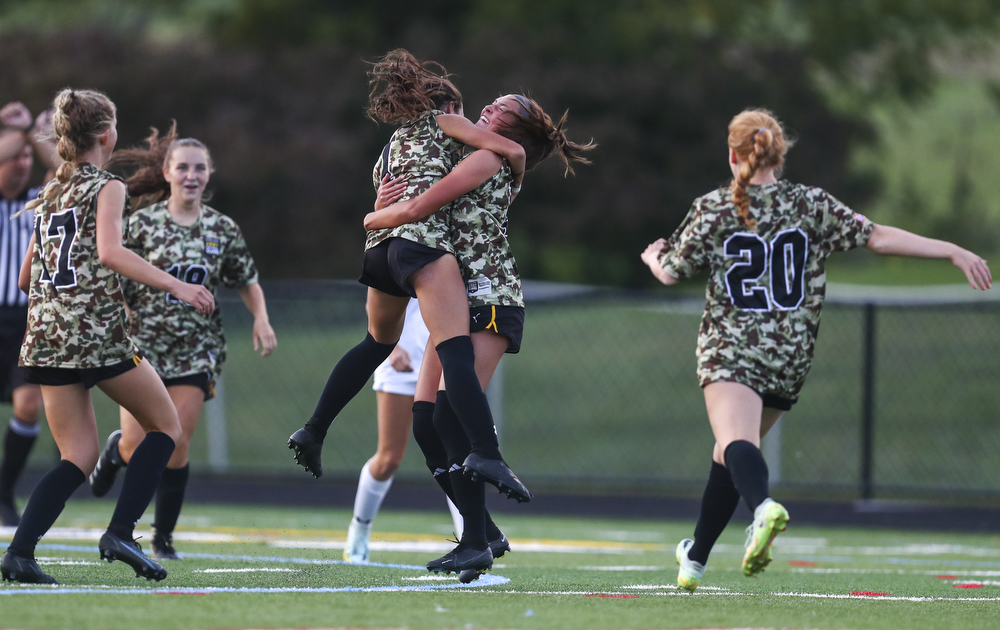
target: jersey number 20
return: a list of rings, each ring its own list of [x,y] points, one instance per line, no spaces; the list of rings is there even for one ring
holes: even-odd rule
[[[725,257],[738,259],[727,271],[725,277],[728,293],[732,301],[738,308],[755,311],[770,311],[772,303],[778,310],[792,310],[798,308],[804,299],[805,289],[804,271],[808,249],[808,237],[800,228],[779,232],[769,243],[756,234],[748,233],[736,233],[726,240],[724,247]],[[767,287],[759,282],[765,274],[769,275]]]

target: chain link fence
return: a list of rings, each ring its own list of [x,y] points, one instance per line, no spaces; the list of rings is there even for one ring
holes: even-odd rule
[[[774,486],[794,495],[839,497],[993,497],[1000,494],[1000,422],[996,421],[1000,374],[1000,302],[966,288],[864,289],[832,286],[824,313],[813,368],[801,399],[763,443]],[[664,494],[699,494],[710,464],[713,441],[695,374],[695,342],[704,300],[665,290],[640,292],[528,282],[524,340],[520,354],[506,356],[489,391],[505,456],[518,475],[535,490]],[[280,343],[271,358],[256,357],[251,344],[251,318],[234,292],[220,297],[230,344],[219,398],[208,404],[192,446],[192,466],[196,471],[275,476],[302,475],[284,441],[309,418],[334,362],[365,335],[364,289],[352,281],[265,284],[271,319]],[[347,407],[329,431],[323,454],[325,477],[353,479],[376,448],[375,398],[368,389]],[[399,475],[416,480],[429,478],[413,439]],[[94,389],[102,436],[117,427],[117,409]],[[55,452],[48,443],[34,457]]]

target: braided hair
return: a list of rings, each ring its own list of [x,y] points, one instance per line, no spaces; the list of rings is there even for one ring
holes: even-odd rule
[[[54,199],[60,192],[63,184],[67,183],[77,169],[76,160],[93,148],[99,136],[115,124],[116,118],[116,106],[104,93],[94,90],[77,90],[70,88],[65,88],[56,95],[53,104],[53,131],[57,144],[57,153],[64,161],[57,170],[56,177],[57,185],[46,188],[46,199]]]
[[[750,196],[746,190],[750,181],[759,170],[774,169],[775,173],[779,174],[784,165],[785,154],[792,143],[786,137],[781,124],[771,112],[765,109],[748,109],[735,116],[729,124],[728,145],[735,153],[741,164],[739,172],[730,185],[732,200],[742,221],[750,228],[756,227],[756,221],[750,217]]]

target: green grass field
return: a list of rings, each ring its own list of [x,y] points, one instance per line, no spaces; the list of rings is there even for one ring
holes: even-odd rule
[[[112,511],[109,501],[73,501],[37,550],[40,563],[62,583],[51,588],[0,583],[0,627],[25,629],[194,628],[716,628],[944,629],[1000,627],[1000,536],[796,527],[794,521],[775,544],[775,561],[761,577],[747,579],[739,572],[744,523],[732,523],[712,556],[702,588],[692,595],[675,590],[676,568],[672,550],[679,539],[691,535],[691,522],[532,517],[527,505],[522,516],[503,516],[501,524],[513,547],[480,582],[462,588],[456,577],[438,578],[421,569],[424,563],[448,550],[451,527],[447,512],[382,512],[376,522],[371,565],[345,565],[340,559],[349,511],[336,510],[189,505],[184,510],[175,543],[186,559],[166,563],[171,575],[161,583],[138,582],[126,565],[99,563],[95,542]],[[11,529],[0,530],[0,540],[10,540]],[[143,533],[149,521],[143,521],[136,532]]]

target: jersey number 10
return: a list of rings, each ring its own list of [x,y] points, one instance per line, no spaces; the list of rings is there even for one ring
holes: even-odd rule
[[[189,284],[203,285],[208,274],[208,270],[205,266],[197,264],[190,265],[186,268],[176,262],[166,270],[170,275]],[[182,302],[167,291],[166,296],[167,302],[173,304]]]

